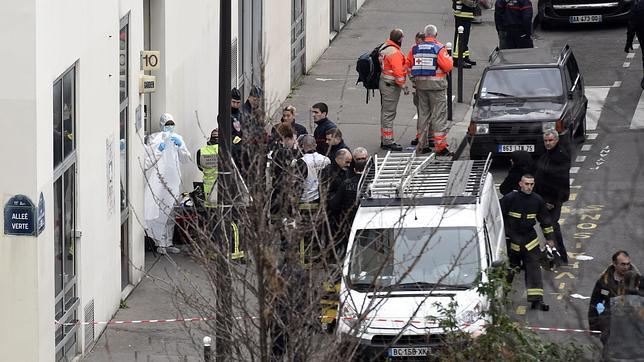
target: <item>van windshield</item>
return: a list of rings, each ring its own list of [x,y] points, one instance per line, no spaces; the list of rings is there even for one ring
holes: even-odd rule
[[[372,290],[376,288],[385,288],[389,290],[426,290],[450,288],[469,289],[478,277],[480,269],[480,260],[476,227],[440,227],[436,228],[374,229],[361,229],[357,231],[351,257],[349,272],[350,288]]]
[[[480,98],[491,99],[524,98],[541,97],[559,97],[563,95],[563,88],[561,74],[559,68],[528,68],[524,69],[493,69],[486,72],[481,88],[480,94]]]

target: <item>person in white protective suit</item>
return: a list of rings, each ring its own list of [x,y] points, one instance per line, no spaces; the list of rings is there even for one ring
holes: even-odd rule
[[[179,249],[173,246],[172,239],[174,228],[173,208],[177,202],[180,195],[181,174],[180,163],[190,162],[191,156],[181,136],[175,132],[175,122],[171,114],[165,113],[160,118],[160,125],[161,131],[150,135],[146,149],[145,172],[147,184],[145,191],[145,217],[147,234],[156,242],[157,252],[161,254],[174,253],[180,253]]]

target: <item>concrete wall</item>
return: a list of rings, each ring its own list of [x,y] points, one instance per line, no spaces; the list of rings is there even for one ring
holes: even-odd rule
[[[152,121],[153,129],[158,126],[159,116],[165,112],[171,113],[175,118],[178,132],[183,136],[189,150],[194,155],[197,149],[205,145],[206,139],[216,124],[218,89],[219,9],[218,2],[210,0],[194,0],[190,1],[160,1],[155,6],[164,6],[163,11],[157,8],[157,14],[162,17],[153,19],[153,24],[164,18],[162,39],[158,39],[160,36],[152,32],[153,42],[162,52],[162,70],[158,73],[163,86],[157,93],[152,103]],[[202,176],[193,162],[182,166],[183,190],[192,190],[192,181],[201,180]],[[198,112],[199,122],[194,114]]]
[[[329,47],[329,31],[330,5],[330,1],[307,1],[305,9],[306,13],[306,71],[310,70],[324,52]]]
[[[264,21],[263,38],[265,63],[266,63],[264,74],[265,82],[265,91],[266,107],[269,115],[273,115],[290,92],[291,82],[290,58],[291,54],[291,45],[290,41],[291,37],[291,0],[270,0],[264,3]]]
[[[0,70],[4,86],[0,88],[0,107],[3,111],[4,117],[0,122],[5,130],[0,160],[3,175],[0,179],[0,191],[2,206],[15,194],[24,194],[35,200],[38,188],[38,173],[36,147],[37,138],[36,99],[36,19],[36,0],[26,0],[21,2],[3,5],[0,11],[0,53],[3,65]],[[0,329],[0,350],[9,354],[5,356],[11,360],[40,360],[46,356],[40,348],[34,348],[34,344],[51,337],[53,344],[53,334],[41,333],[40,322],[40,295],[39,264],[42,253],[46,259],[47,252],[40,242],[46,242],[45,238],[23,237],[13,237],[0,234],[0,279],[0,289],[2,293],[0,300],[0,317],[4,320]],[[20,275],[20,278],[13,278],[14,275]]]

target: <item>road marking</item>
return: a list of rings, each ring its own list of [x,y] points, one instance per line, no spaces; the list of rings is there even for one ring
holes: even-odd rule
[[[590,144],[586,144],[581,147],[581,151],[590,151],[592,147],[592,145]]]
[[[596,133],[588,133],[586,136],[587,139],[590,140],[595,140],[597,138],[598,134]]]
[[[596,130],[604,104],[610,90],[610,87],[585,87],[585,94],[588,100],[587,110],[586,117],[586,129],[591,131]]]
[[[630,124],[630,129],[639,129],[644,128],[644,92],[643,92],[640,97]]]
[[[623,64],[623,68],[631,67],[630,66],[630,62],[624,62]]]
[[[612,87],[620,87],[622,83],[622,81],[616,81],[614,82]]]
[[[578,167],[574,166],[576,167],[571,167],[570,169],[570,173],[573,174],[575,174],[579,172],[580,168],[581,167]]]
[[[572,185],[574,181],[574,178],[570,178],[569,180],[569,184]]]
[[[580,163],[584,162],[587,156],[577,156],[575,160],[575,162]]]
[[[577,193],[570,193],[569,200],[569,201],[573,201],[576,200],[576,199],[578,195]]]
[[[565,276],[569,278],[570,279],[576,279],[576,277],[570,272],[562,272],[557,275],[556,275],[554,279],[560,279],[564,277]]]
[[[516,310],[516,314],[519,315],[524,315],[526,313],[527,307],[525,306],[517,306]]]
[[[634,52],[629,52],[628,54],[627,52],[626,58],[629,59],[630,59],[634,58],[635,54]]]

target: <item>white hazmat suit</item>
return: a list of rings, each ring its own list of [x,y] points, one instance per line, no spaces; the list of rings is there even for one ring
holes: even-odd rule
[[[165,248],[172,246],[172,239],[174,228],[173,209],[180,195],[181,175],[180,163],[188,162],[191,156],[181,136],[173,131],[163,131],[167,121],[174,121],[171,115],[166,113],[161,116],[160,123],[162,131],[150,135],[146,149],[145,172],[147,184],[145,191],[145,218],[148,235],[154,240],[158,247]]]

